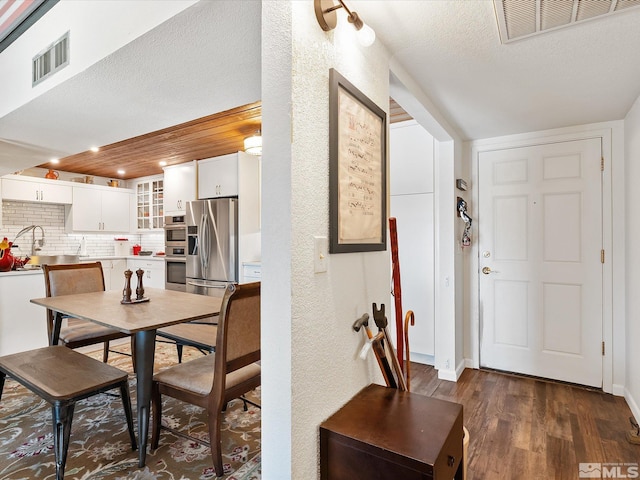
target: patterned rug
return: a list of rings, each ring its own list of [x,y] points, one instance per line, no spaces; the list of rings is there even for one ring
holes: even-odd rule
[[[166,430],[162,430],[158,450],[147,453],[145,469],[138,469],[138,453],[132,451],[120,398],[106,392],[79,402],[75,408],[65,474],[65,479],[98,480],[116,479],[161,480],[216,479],[209,447],[177,436]],[[0,403],[0,479],[55,479],[55,468],[50,405],[11,379],[7,379]],[[246,413],[243,409],[243,401],[233,400],[224,414],[224,424],[222,434],[224,473],[223,478],[229,480],[256,480],[261,478],[260,445],[261,410],[250,405]],[[163,423],[197,438],[208,440],[206,415],[203,409],[163,396]],[[130,357],[111,353],[109,363],[128,372],[136,430],[135,410],[136,387]],[[178,362],[174,345],[158,343],[156,348],[155,365],[156,371]],[[201,355],[197,350],[184,347],[183,362]],[[260,388],[246,397],[259,404]],[[118,345],[115,350],[128,351],[128,345]],[[89,353],[96,358],[101,358],[102,352]]]

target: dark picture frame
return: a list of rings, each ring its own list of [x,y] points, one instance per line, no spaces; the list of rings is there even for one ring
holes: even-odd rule
[[[329,197],[330,217],[329,226],[330,234],[329,253],[344,253],[386,250],[387,197],[386,192],[387,146],[386,142],[387,122],[386,113],[338,72],[330,68],[330,106],[329,110],[330,118],[329,136],[330,146],[330,193]]]

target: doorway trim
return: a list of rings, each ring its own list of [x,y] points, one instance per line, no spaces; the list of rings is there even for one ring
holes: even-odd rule
[[[614,344],[614,305],[624,305],[624,291],[613,297],[614,271],[618,280],[624,281],[624,248],[618,248],[613,256],[613,234],[614,230],[612,176],[613,163],[617,161],[622,165],[624,161],[623,154],[623,139],[615,140],[615,128],[624,129],[613,121],[602,124],[589,125],[485,139],[471,142],[471,160],[472,185],[478,187],[478,165],[480,153],[489,151],[592,138],[601,138],[604,167],[602,184],[603,234],[603,247],[605,251],[605,260],[603,271],[603,328],[602,337],[606,347],[602,365],[603,391],[617,395],[624,395],[624,385],[614,385],[614,378],[624,381],[624,342]],[[471,358],[467,358],[467,367],[480,368],[480,348],[481,314],[479,287],[479,261],[478,242],[474,241],[471,246],[468,283],[469,287],[469,321],[468,325],[469,339],[469,353]],[[473,207],[472,217],[478,216],[479,188],[472,189]],[[616,327],[624,329],[624,311],[616,323]],[[477,217],[477,237],[481,235],[482,218]],[[621,200],[619,205],[624,205],[624,188],[617,195]],[[624,219],[624,211],[617,213]],[[614,365],[618,370],[622,365],[622,371],[614,371]],[[614,363],[614,357],[622,360]],[[617,233],[622,236],[623,231]]]

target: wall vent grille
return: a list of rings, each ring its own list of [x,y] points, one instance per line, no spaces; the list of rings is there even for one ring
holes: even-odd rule
[[[34,57],[32,61],[32,88],[69,64],[69,32],[66,32],[61,38],[54,42]]]
[[[493,0],[501,39],[503,44],[572,25],[576,23],[615,14],[635,8],[640,7],[640,0]]]

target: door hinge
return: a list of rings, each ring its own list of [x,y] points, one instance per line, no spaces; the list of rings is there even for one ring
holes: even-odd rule
[[[601,263],[604,264],[605,262],[605,251],[603,248],[601,251]]]
[[[603,156],[601,156],[601,171],[604,171],[604,165],[605,161]]]
[[[602,341],[602,356],[605,356],[605,343],[606,342]]]

